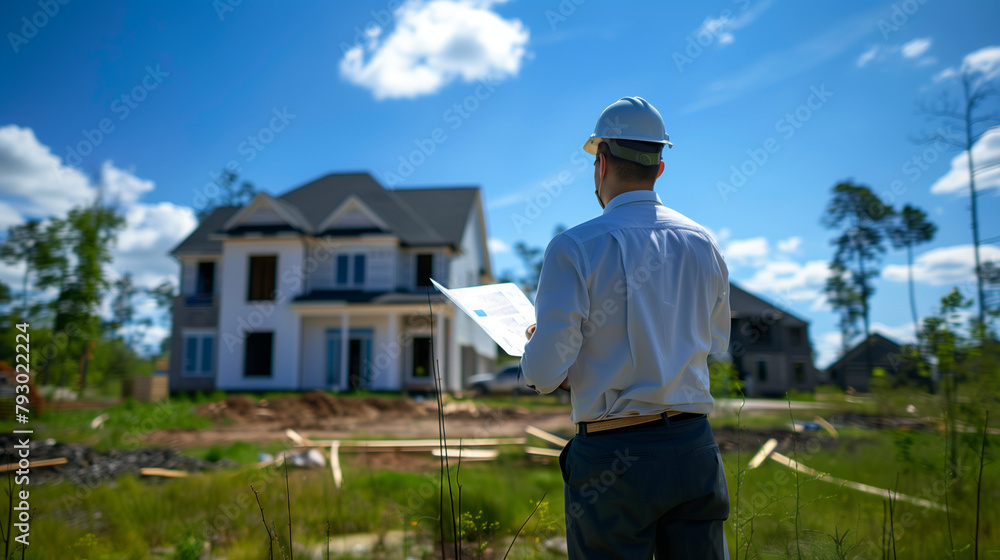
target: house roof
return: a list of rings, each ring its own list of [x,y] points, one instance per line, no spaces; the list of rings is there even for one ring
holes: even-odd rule
[[[730,280],[730,305],[732,318],[751,317],[777,316],[775,318],[785,320],[788,324],[806,326],[808,322],[764,299],[741,288]]]
[[[852,348],[846,352],[837,360],[832,364],[826,367],[826,371],[831,371],[839,368],[844,364],[861,358],[866,346],[865,342],[869,340],[873,347],[880,345],[884,347],[891,348],[893,352],[899,353],[902,348],[900,344],[876,332],[871,334],[868,338],[859,342]]]
[[[215,208],[209,215],[202,219],[197,228],[184,240],[172,250],[170,254],[220,254],[222,250],[221,241],[208,238],[212,234],[218,232],[223,226],[241,207],[227,206]]]
[[[383,188],[369,173],[343,173],[327,175],[301,186],[273,199],[314,231],[353,194],[393,229],[389,232],[399,237],[401,243],[409,246],[460,245],[470,213],[479,196],[477,187],[433,188],[390,190]],[[239,211],[240,207],[219,207],[202,221],[193,233],[173,249],[172,254],[216,254],[221,252],[221,241],[209,238],[211,234],[221,233],[226,222]],[[367,232],[355,229],[330,230],[316,234],[352,235]],[[225,233],[238,234],[248,228],[237,227]],[[252,226],[253,231],[262,231],[260,226]]]

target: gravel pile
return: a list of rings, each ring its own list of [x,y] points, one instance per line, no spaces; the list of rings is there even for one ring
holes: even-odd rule
[[[182,455],[173,449],[159,448],[114,449],[107,452],[100,452],[80,444],[62,443],[49,439],[45,440],[31,440],[30,445],[30,461],[36,461],[66,457],[67,463],[62,465],[32,468],[29,476],[32,484],[42,484],[66,481],[76,485],[92,485],[127,474],[140,475],[141,468],[156,467],[191,472],[237,466],[235,462],[225,459],[213,463],[208,461]],[[19,458],[15,446],[18,442],[13,434],[0,434],[0,463],[16,463]]]

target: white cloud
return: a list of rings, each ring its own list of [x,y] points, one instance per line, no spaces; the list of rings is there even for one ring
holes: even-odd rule
[[[965,55],[962,63],[958,68],[950,67],[939,72],[933,78],[934,83],[957,77],[964,72],[977,74],[980,82],[992,80],[1000,75],[1000,46],[989,46]]]
[[[879,45],[875,45],[860,55],[856,62],[856,67],[863,67],[876,57],[880,49]]]
[[[905,59],[909,60],[920,59],[916,61],[918,66],[925,66],[937,62],[933,57],[919,58],[928,51],[932,45],[932,39],[928,37],[914,39],[902,45],[875,45],[860,55],[855,64],[859,68],[864,67],[873,61],[882,62],[890,61],[895,62]]]
[[[951,194],[968,195],[969,186],[968,157],[964,151],[952,158],[950,170],[931,185],[931,192],[935,194]],[[977,169],[1000,161],[1000,128],[984,134],[973,146],[972,151],[973,163]],[[976,191],[980,192],[992,188],[1000,190],[1000,165],[976,174]]]
[[[488,78],[493,79],[516,75],[525,56],[529,33],[520,20],[503,18],[490,9],[495,2],[488,0],[433,0],[429,2],[411,1],[403,4],[394,12],[395,27],[386,35],[381,28],[371,30],[367,46],[355,45],[346,52],[340,62],[340,74],[351,83],[370,89],[376,99],[409,98],[435,93],[458,77],[467,82]]]
[[[111,161],[106,161],[102,164],[100,192],[106,203],[120,207],[128,208],[134,205],[142,194],[153,190],[155,185],[152,181],[140,179],[131,172],[116,168]]]
[[[10,125],[0,128],[0,192],[5,200],[0,203],[0,225],[3,229],[21,223],[27,218],[63,217],[74,206],[91,203],[99,193],[124,216],[126,223],[111,251],[113,260],[106,272],[113,278],[129,271],[137,288],[152,288],[165,278],[176,279],[177,265],[166,253],[193,231],[197,223],[192,209],[166,202],[144,203],[139,200],[144,194],[154,191],[154,181],[140,178],[132,171],[119,168],[109,161],[102,163],[100,175],[95,184],[77,169],[66,165],[36,138],[32,129]],[[0,279],[18,289],[21,285],[24,269],[22,264],[14,266],[0,264]],[[107,312],[110,294],[101,307]],[[136,297],[137,304],[144,298]]]
[[[725,10],[717,17],[706,17],[702,24],[693,34],[700,44],[710,45],[709,40],[703,38],[712,37],[716,40],[719,48],[733,43],[735,39],[733,32],[750,24],[772,5],[772,0],[765,0],[754,4],[747,9],[734,15],[731,10]]]
[[[175,278],[178,273],[178,264],[167,255],[169,251],[192,232],[198,224],[191,208],[178,206],[167,202],[153,204],[136,204],[126,212],[127,227],[119,234],[117,244],[113,252],[114,258],[114,266],[117,270],[131,272],[135,285],[153,288],[166,278]]]
[[[787,239],[778,241],[777,247],[780,252],[787,253],[797,253],[802,244],[802,238],[798,236],[794,236]]]
[[[916,341],[916,337],[912,321],[896,326],[892,326],[879,322],[873,322],[871,325],[871,331],[876,332],[900,344],[913,343]]]
[[[762,263],[769,255],[769,246],[766,238],[762,237],[734,240],[727,244],[724,253],[727,262],[738,264]]]
[[[54,155],[48,147],[40,143],[31,128],[23,128],[13,124],[0,127],[0,193],[6,200],[7,222],[11,221],[16,215],[18,224],[24,218],[43,218],[54,214],[61,215],[76,205],[92,200],[96,192],[86,175],[77,169],[64,165],[60,157]]]
[[[767,262],[757,270],[751,278],[742,282],[745,287],[751,291],[775,293],[790,301],[815,301],[823,296],[823,288],[829,274],[828,263],[820,260],[810,261],[803,263],[785,260]]]
[[[816,343],[813,348],[815,353],[815,364],[818,369],[824,369],[833,363],[840,355],[842,348],[842,334],[838,331],[828,331],[819,336]]]
[[[917,38],[902,45],[901,50],[903,57],[912,59],[920,56],[926,52],[931,47],[932,41],[930,38]]]
[[[507,253],[511,253],[511,248],[508,244],[501,240],[496,238],[490,238],[488,242],[488,247],[491,252],[496,254]]]
[[[934,249],[922,254],[915,259],[913,267],[914,281],[937,286],[958,285],[966,282],[970,283],[975,280],[973,245],[959,245],[955,246]],[[906,282],[908,277],[907,265],[888,265],[882,269],[882,277],[889,281]],[[1000,261],[1000,248],[990,245],[980,245],[980,256],[982,261]]]

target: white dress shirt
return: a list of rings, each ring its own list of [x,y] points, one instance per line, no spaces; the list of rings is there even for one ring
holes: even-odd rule
[[[541,393],[553,392],[567,377],[571,390],[572,422],[657,413],[668,410],[708,414],[714,404],[709,388],[708,355],[727,352],[730,334],[729,275],[720,247],[704,227],[664,205],[653,191],[630,191],[609,201],[602,215],[555,236],[545,251],[535,304],[537,327],[520,361],[527,383]]]

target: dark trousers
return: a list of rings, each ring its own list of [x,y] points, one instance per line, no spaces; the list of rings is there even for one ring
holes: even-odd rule
[[[567,539],[569,559],[650,559],[654,554],[658,560],[677,559],[729,559],[722,523],[728,518],[730,505],[725,475],[719,450],[707,418],[703,417],[673,422],[658,422],[626,429],[576,436],[564,447],[560,460],[565,486]]]

